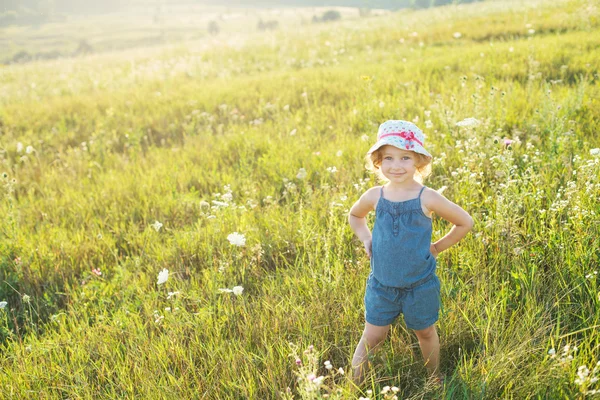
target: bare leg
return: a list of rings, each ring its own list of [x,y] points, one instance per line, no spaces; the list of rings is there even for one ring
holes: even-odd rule
[[[356,348],[352,361],[353,375],[353,379],[356,384],[361,384],[368,370],[368,357],[376,352],[386,337],[390,327],[390,325],[384,326],[378,326],[365,322],[365,327],[361,338]]]
[[[430,375],[438,378],[442,378],[439,368],[440,359],[439,358],[440,346],[439,339],[435,325],[431,325],[431,326],[422,330],[416,330],[414,331],[418,339],[425,363]]]

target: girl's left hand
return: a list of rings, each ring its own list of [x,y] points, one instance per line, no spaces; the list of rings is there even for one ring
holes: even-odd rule
[[[434,244],[432,243],[430,246],[430,251],[433,256],[437,259],[438,254],[439,254]]]

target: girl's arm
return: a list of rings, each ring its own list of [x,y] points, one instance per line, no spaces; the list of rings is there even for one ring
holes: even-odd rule
[[[371,188],[362,195],[358,201],[354,204],[350,210],[348,218],[349,224],[356,235],[363,243],[368,256],[371,257],[371,240],[372,236],[367,224],[365,216],[374,209],[377,198],[377,188]]]
[[[426,190],[422,197],[425,207],[444,219],[448,221],[454,225],[448,233],[442,238],[431,245],[435,251],[435,256],[458,242],[472,229],[474,222],[472,218],[464,209],[447,199],[435,190]]]

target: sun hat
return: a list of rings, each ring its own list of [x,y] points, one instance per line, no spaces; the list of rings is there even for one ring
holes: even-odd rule
[[[380,125],[377,136],[377,141],[369,150],[366,154],[370,154],[384,145],[391,145],[400,149],[412,151],[422,154],[430,158],[432,157],[431,155],[423,146],[425,136],[421,130],[414,124],[410,122],[402,120],[388,120]]]

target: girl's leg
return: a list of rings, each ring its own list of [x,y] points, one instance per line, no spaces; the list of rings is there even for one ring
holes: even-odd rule
[[[361,338],[356,348],[352,361],[353,375],[353,379],[355,383],[360,384],[363,380],[368,369],[368,357],[376,352],[380,345],[385,339],[391,325],[383,326],[378,326],[365,322],[365,327]]]
[[[414,330],[415,333],[418,339],[425,363],[430,375],[441,378],[441,374],[439,370],[439,358],[440,346],[439,339],[435,325],[432,325],[422,330]]]

